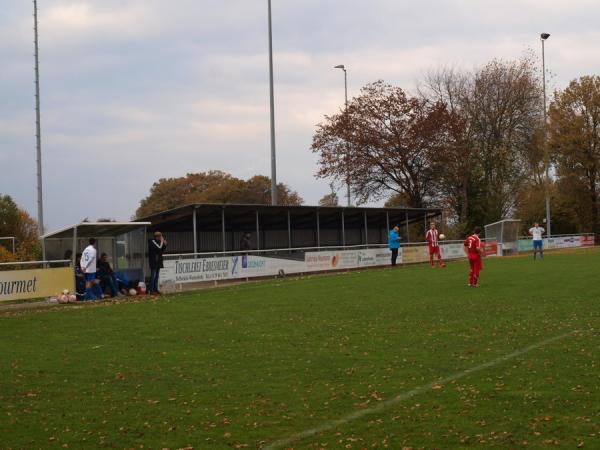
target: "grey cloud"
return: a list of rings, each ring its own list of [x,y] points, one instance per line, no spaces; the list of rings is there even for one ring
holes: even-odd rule
[[[45,203],[48,226],[55,228],[86,216],[128,219],[155,179],[218,168],[245,177],[258,173],[269,174],[269,145],[266,1],[260,0],[126,0],[44,0],[40,2]],[[329,189],[325,180],[315,180],[316,158],[309,150],[315,123],[343,106],[342,73],[331,68],[338,63],[348,64],[351,95],[356,95],[363,84],[382,78],[411,90],[422,73],[439,64],[453,64],[470,68],[495,57],[514,58],[529,46],[538,51],[540,31],[553,33],[548,45],[548,60],[557,87],[564,86],[571,78],[597,70],[600,13],[591,0],[565,2],[547,0],[541,9],[535,0],[484,1],[444,0],[425,2],[383,0],[352,2],[341,0],[273,0],[278,158],[278,179],[291,185],[309,203],[315,203]],[[7,172],[0,181],[0,192],[11,194],[31,212],[35,212],[35,182],[31,2],[9,2],[0,13],[0,57],[3,63],[0,73],[0,163],[18,168]],[[79,187],[86,183],[99,193],[91,202]]]

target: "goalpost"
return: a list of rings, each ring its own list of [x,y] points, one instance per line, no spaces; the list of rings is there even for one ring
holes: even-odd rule
[[[486,225],[485,226],[485,236],[486,240],[493,240],[497,241],[498,247],[498,256],[516,253],[518,252],[518,240],[520,228],[520,220],[516,219],[503,219],[503,220]]]

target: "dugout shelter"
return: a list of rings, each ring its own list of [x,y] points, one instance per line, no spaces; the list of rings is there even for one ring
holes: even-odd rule
[[[149,233],[159,229],[168,241],[167,254],[217,253],[239,251],[243,233],[250,233],[252,250],[259,250],[362,246],[387,244],[388,230],[395,225],[400,225],[403,242],[410,242],[411,226],[418,225],[419,232],[432,220],[440,220],[443,211],[438,208],[331,207],[311,206],[286,206],[223,204],[191,204],[141,218],[145,222],[150,222]],[[414,237],[419,236],[413,231]]]
[[[82,222],[48,233],[41,237],[44,260],[62,260],[67,250],[72,250],[71,262],[74,268],[76,254],[83,251],[87,247],[89,238],[95,238],[97,241],[98,259],[102,253],[107,253],[110,263],[114,270],[123,272],[131,279],[144,279],[146,274],[145,268],[146,252],[146,228],[152,226],[150,222],[141,221],[137,222]]]

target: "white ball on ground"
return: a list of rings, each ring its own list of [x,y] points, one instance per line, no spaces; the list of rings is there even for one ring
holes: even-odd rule
[[[439,239],[443,240],[444,238],[445,240],[445,235],[444,234],[440,234],[439,237]]]
[[[137,293],[136,289],[132,288],[129,291],[129,295],[132,296],[138,295],[137,294]]]

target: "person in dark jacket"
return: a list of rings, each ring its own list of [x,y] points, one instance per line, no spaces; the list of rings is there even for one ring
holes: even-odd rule
[[[240,242],[240,250],[244,251],[248,251],[251,250],[251,235],[249,232],[245,232],[242,236]]]
[[[149,264],[151,272],[151,277],[150,281],[149,292],[158,294],[158,282],[160,269],[163,268],[163,254],[166,249],[167,243],[160,231],[154,231],[154,238],[148,241],[148,252]]]
[[[99,279],[100,279],[103,289],[107,287],[111,290],[113,296],[120,296],[124,295],[118,290],[118,282],[116,278],[115,274],[108,260],[108,257],[106,253],[102,253],[97,265],[98,272],[97,273]]]
[[[84,275],[81,269],[80,263],[82,255],[81,253],[76,253],[75,276],[75,288],[76,292],[77,300],[84,300],[85,296],[85,282]]]

